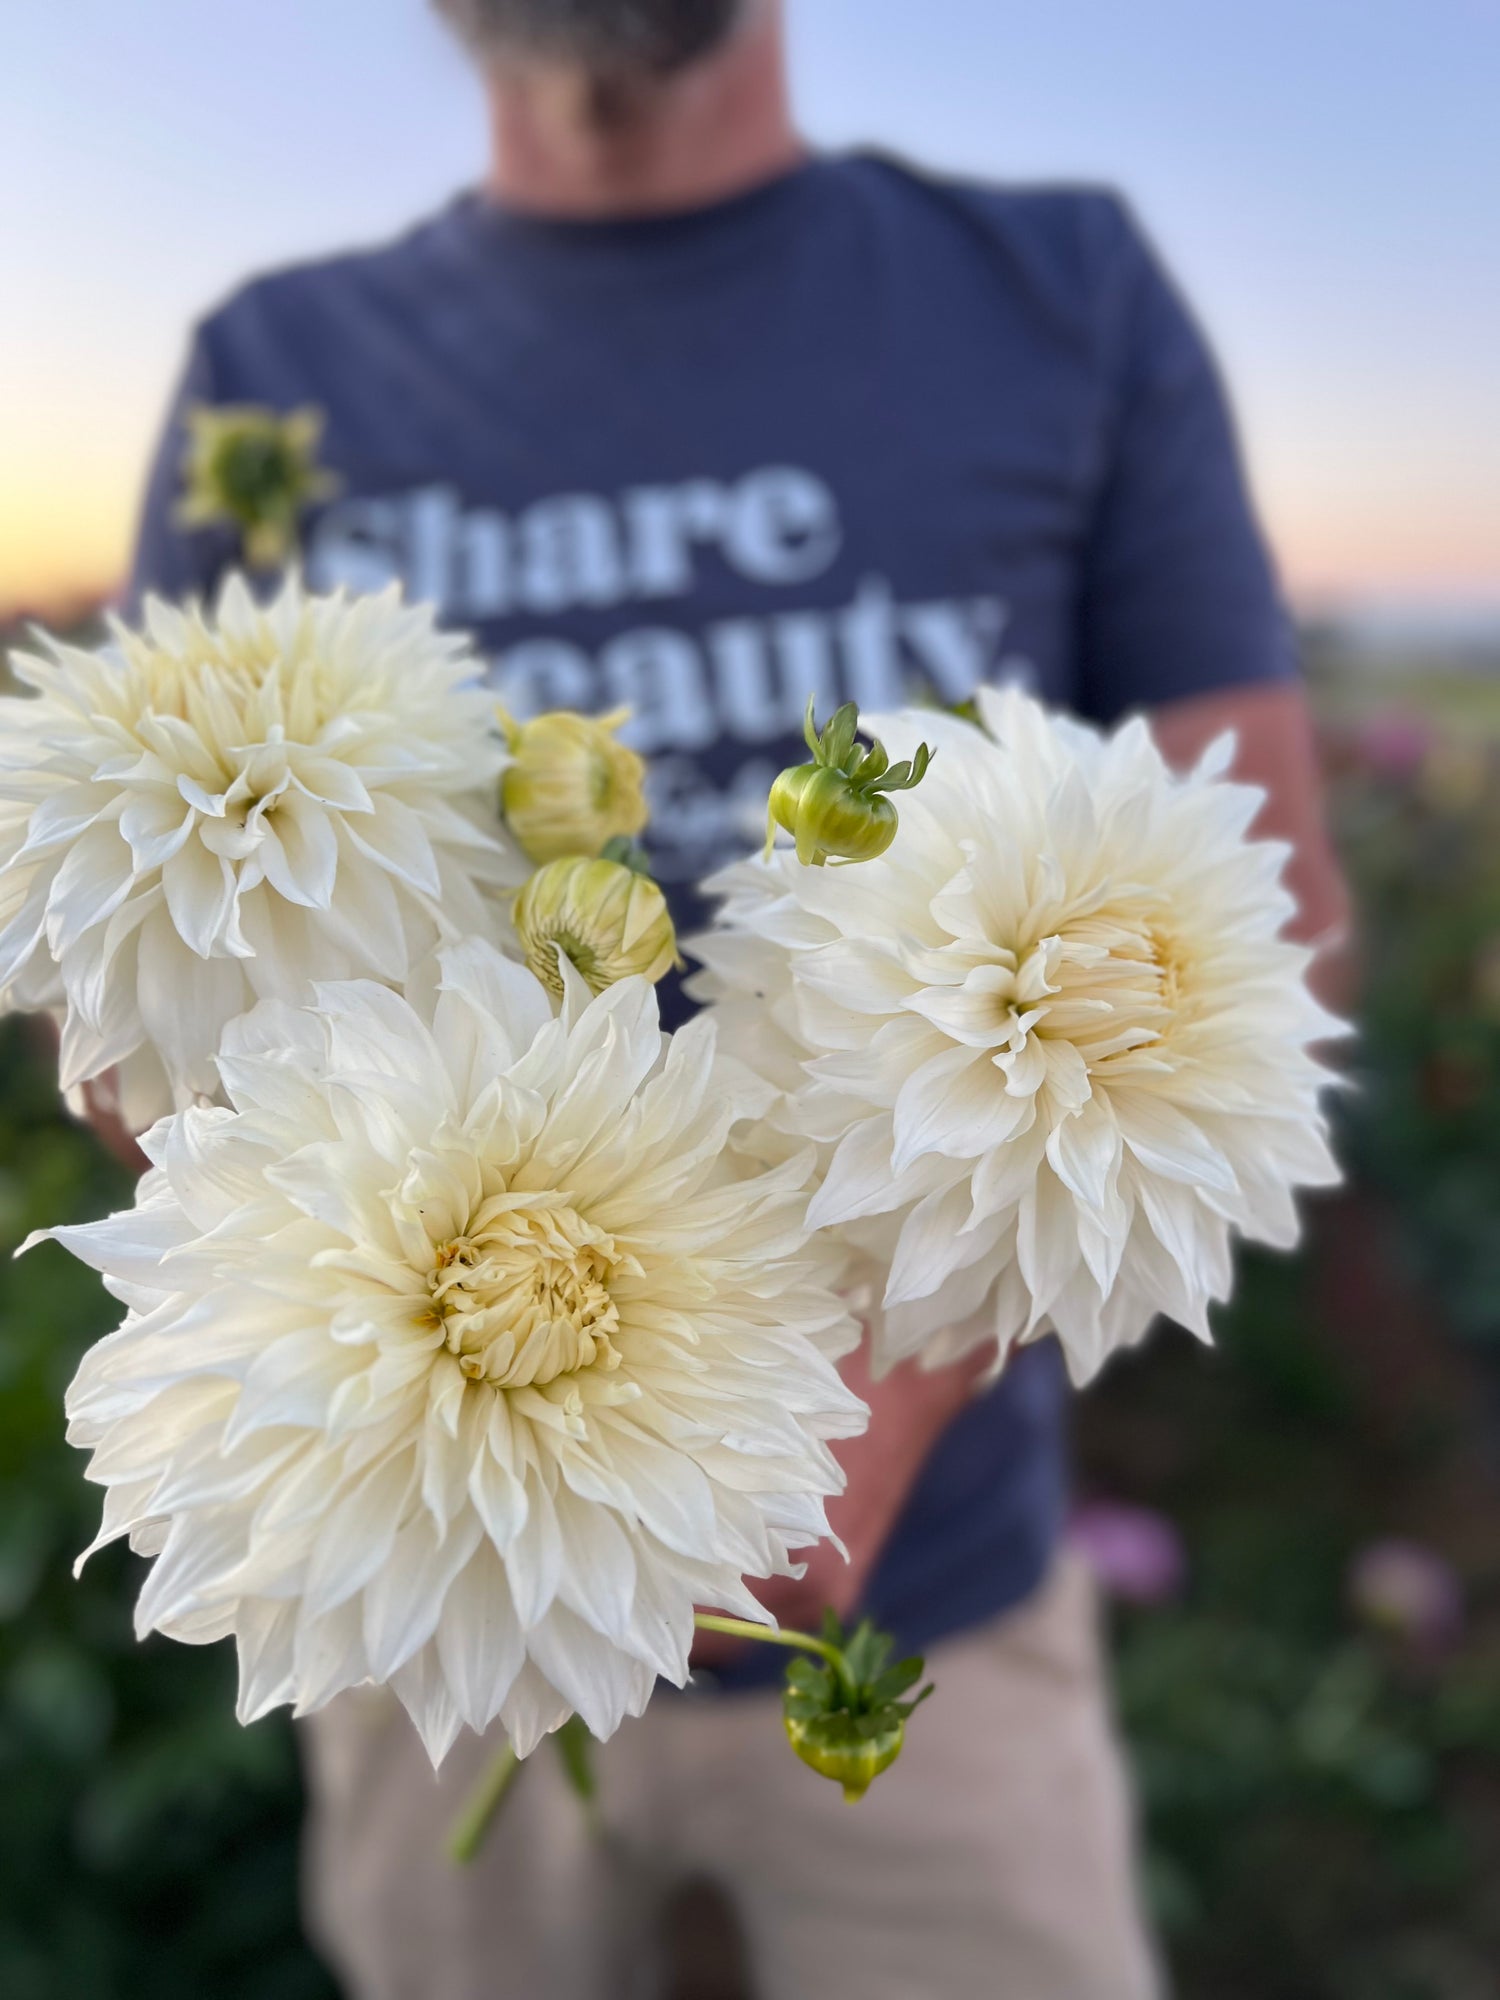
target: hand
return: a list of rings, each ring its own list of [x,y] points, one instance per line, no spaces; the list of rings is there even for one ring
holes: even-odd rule
[[[824,1608],[831,1606],[842,1619],[857,1605],[893,1526],[937,1438],[970,1399],[975,1385],[990,1363],[993,1351],[986,1347],[950,1366],[928,1372],[906,1362],[877,1383],[870,1374],[866,1342],[840,1366],[844,1380],[870,1405],[871,1421],[865,1433],[834,1448],[847,1480],[844,1492],[828,1503],[829,1524],[848,1549],[847,1564],[828,1540],[805,1554],[807,1573],[800,1579],[777,1578],[755,1585],[755,1595],[784,1628],[818,1631]],[[712,1669],[742,1657],[749,1642],[700,1631],[690,1657],[695,1667]]]

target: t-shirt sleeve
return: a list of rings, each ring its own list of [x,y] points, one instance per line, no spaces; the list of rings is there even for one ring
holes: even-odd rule
[[[207,337],[201,328],[194,333],[155,449],[142,505],[126,596],[127,615],[134,617],[145,594],[152,594],[179,601],[193,594],[207,595],[234,558],[234,537],[229,533],[179,527],[175,517],[183,489],[183,461],[186,448],[186,411],[193,406],[220,398]]]
[[[1079,709],[1096,720],[1226,687],[1294,678],[1298,670],[1293,635],[1249,496],[1226,396],[1203,336],[1155,257],[1118,204],[1111,207],[1116,228],[1106,437],[1095,507],[1085,545],[1079,615]]]

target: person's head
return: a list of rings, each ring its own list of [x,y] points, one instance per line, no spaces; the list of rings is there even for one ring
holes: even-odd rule
[[[481,61],[539,63],[575,69],[596,77],[622,80],[664,78],[711,55],[728,41],[753,7],[753,0],[435,0],[435,4]]]
[[[490,183],[503,198],[527,207],[564,214],[608,214],[690,205],[748,186],[789,164],[801,148],[790,121],[783,64],[781,0],[432,0],[473,55],[485,78],[494,116],[495,156]]]

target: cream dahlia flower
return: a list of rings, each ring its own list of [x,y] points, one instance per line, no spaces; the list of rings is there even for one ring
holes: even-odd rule
[[[129,1309],[122,1327],[87,1354],[68,1395],[71,1440],[92,1450],[89,1477],[108,1487],[99,1543],[124,1535],[155,1560],[137,1606],[137,1628],[199,1643],[233,1633],[239,1648],[243,1721],[288,1701],[305,1713],[359,1682],[390,1683],[438,1761],[463,1724],[479,1731],[498,1715],[521,1755],[575,1711],[601,1739],[645,1704],[657,1676],[684,1681],[696,1602],[763,1620],[741,1577],[780,1574],[826,1531],[823,1500],[842,1484],[826,1440],[857,1434],[867,1414],[832,1366],[854,1334],[805,1225],[808,1158],[745,1172],[726,1150],[732,1127],[764,1105],[764,1085],[717,1056],[710,1022],[664,1038],[650,985],[629,979],[595,999],[573,978],[559,1017],[535,977],[477,940],[444,951],[434,995],[420,1006],[370,981],[324,984],[306,1010],[269,1001],[229,1029],[220,1061],[229,1106],[190,1106],[146,1135],[152,1164],[130,1213],[49,1233],[94,1267]]]
[[[113,643],[93,652],[48,642],[50,658],[14,655],[13,669],[35,694],[0,700],[0,995],[8,1009],[47,1008],[62,1020],[62,1083],[67,1092],[119,1065],[122,1115],[134,1130],[217,1085],[212,1060],[225,1024],[264,997],[299,999],[309,979],[368,976],[399,985],[442,936],[500,933],[504,907],[491,891],[526,874],[490,803],[503,754],[491,730],[491,699],[472,681],[479,668],[461,640],[436,632],[428,609],[402,605],[395,590],[371,597],[308,597],[294,579],[265,607],[234,577],[211,615],[148,601],[142,633],[114,624]]]
[[[1245,837],[1262,794],[1223,780],[1233,741],[1221,740],[1186,778],[1172,775],[1139,720],[1110,735],[1053,715],[1015,690],[980,694],[981,728],[916,710],[872,721],[894,756],[911,755],[923,734],[938,745],[932,772],[902,805],[900,836],[881,858],[851,868],[803,868],[787,851],[729,868],[711,886],[725,898],[719,929],[690,947],[707,965],[696,990],[715,1001],[723,1041],[783,1091],[772,1127],[822,1144],[825,1168],[808,1219],[840,1231],[875,1281],[877,1360],[886,1365],[918,1351],[935,1363],[995,1339],[998,1365],[1013,1344],[1055,1329],[1079,1382],[1164,1312],[1207,1339],[1209,1303],[1230,1288],[1232,1235],[1288,1246],[1299,1234],[1293,1191],[1337,1180],[1318,1100],[1328,1078],[1309,1045],[1342,1028],[1313,1001],[1303,978],[1312,953],[1279,937],[1295,906],[1280,880],[1286,847]]]

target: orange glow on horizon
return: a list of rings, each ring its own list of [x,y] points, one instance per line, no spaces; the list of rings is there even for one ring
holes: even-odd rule
[[[1264,497],[1266,518],[1288,592],[1296,602],[1377,596],[1500,601],[1500,523],[1482,520],[1478,506],[1422,504],[1415,499],[1393,506],[1390,493],[1325,495],[1294,486],[1284,475]],[[85,447],[6,467],[10,476],[0,488],[0,617],[83,605],[107,597],[127,572],[143,475],[142,452],[121,438],[111,451],[96,455]]]

